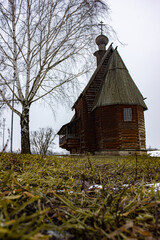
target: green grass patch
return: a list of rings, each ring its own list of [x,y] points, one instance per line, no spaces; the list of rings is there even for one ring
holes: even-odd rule
[[[0,155],[0,239],[28,239],[32,240],[47,239],[115,239],[157,239],[160,234],[160,191],[154,185],[160,182],[160,158],[147,156],[143,157],[104,157],[100,156],[72,157],[28,155],[12,154],[7,153]],[[102,188],[97,188],[98,184]]]

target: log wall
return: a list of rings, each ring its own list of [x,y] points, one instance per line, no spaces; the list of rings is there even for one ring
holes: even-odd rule
[[[76,106],[76,118],[79,118],[76,131],[76,135],[79,139],[70,139],[67,143],[67,150],[69,150],[73,153],[78,153],[97,152],[95,151],[102,152],[108,150],[116,150],[114,151],[123,150],[145,150],[145,135],[144,116],[144,112],[142,107],[133,105],[121,105],[105,106],[96,108],[93,112],[89,113],[87,111],[85,98],[81,98]],[[132,108],[132,121],[124,121],[124,108]]]
[[[139,106],[123,105],[115,105],[113,106],[106,106],[97,108],[94,112],[95,116],[96,142],[97,140],[97,151],[103,151],[109,149],[121,150],[126,149],[135,149],[139,150],[141,149],[145,149],[145,134],[144,117],[143,108]],[[124,108],[132,108],[132,121],[124,121]]]

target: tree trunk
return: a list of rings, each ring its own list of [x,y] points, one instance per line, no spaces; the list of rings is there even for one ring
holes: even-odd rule
[[[20,121],[21,127],[21,153],[24,154],[31,154],[30,148],[30,144],[29,127],[29,114],[30,106],[28,105],[23,105],[22,107],[21,122]]]

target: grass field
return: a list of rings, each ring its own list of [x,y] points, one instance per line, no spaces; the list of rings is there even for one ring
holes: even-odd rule
[[[29,155],[11,154],[0,154],[0,239],[29,239],[33,240],[52,239],[120,239],[147,239],[145,240],[157,239],[160,234],[160,186],[158,187],[158,183],[160,183],[160,158],[147,156],[143,157],[136,156],[127,158],[113,157],[98,157],[90,156],[82,157],[76,156],[72,157],[66,156],[47,156]]]

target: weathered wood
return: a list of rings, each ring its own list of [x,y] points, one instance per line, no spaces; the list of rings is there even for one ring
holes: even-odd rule
[[[89,83],[83,92],[74,105],[75,111],[75,119],[78,119],[77,124],[75,130],[75,134],[78,138],[78,142],[75,137],[75,139],[69,139],[61,146],[73,153],[101,152],[105,152],[107,150],[115,151],[132,150],[130,151],[145,150],[145,137],[144,114],[144,106],[133,104],[120,104],[114,103],[116,104],[94,107],[95,101],[104,83],[107,71],[109,71],[110,58],[111,58],[113,51],[111,47],[109,51],[99,68],[97,68],[96,74],[94,74]],[[132,108],[132,117],[131,121],[124,121],[124,108]]]

